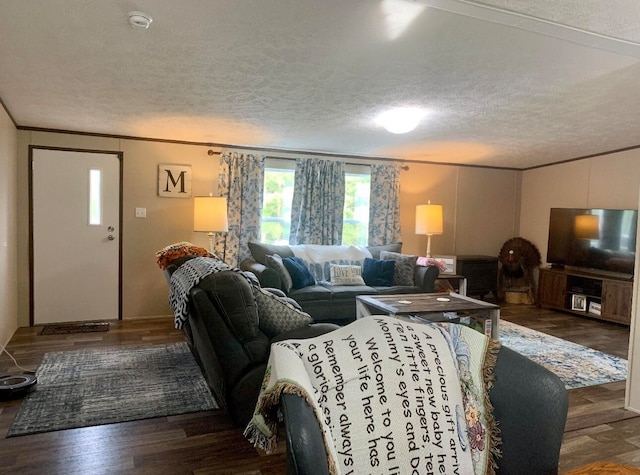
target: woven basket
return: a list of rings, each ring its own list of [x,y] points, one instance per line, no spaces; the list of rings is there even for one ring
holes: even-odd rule
[[[506,291],[505,296],[505,302],[513,304],[530,304],[534,303],[528,291]]]

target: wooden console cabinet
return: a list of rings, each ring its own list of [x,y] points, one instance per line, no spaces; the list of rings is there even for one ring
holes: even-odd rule
[[[466,295],[479,295],[482,300],[487,293],[493,293],[493,297],[497,297],[498,258],[493,256],[479,255],[459,255],[456,259],[456,273],[466,277],[467,283]]]
[[[630,325],[631,317],[631,308],[633,285],[631,281],[585,273],[578,271],[559,269],[541,268],[539,273],[538,290],[538,305],[561,310],[584,316]]]

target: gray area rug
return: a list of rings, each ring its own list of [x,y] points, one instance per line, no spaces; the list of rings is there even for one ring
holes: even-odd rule
[[[46,353],[36,373],[38,382],[35,390],[24,399],[7,435],[13,436],[98,425],[209,410],[218,408],[205,380],[186,343],[164,345],[91,349]]]

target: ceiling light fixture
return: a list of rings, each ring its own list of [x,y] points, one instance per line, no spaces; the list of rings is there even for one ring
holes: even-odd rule
[[[417,108],[404,107],[391,109],[382,113],[377,117],[376,122],[384,127],[388,131],[395,134],[402,134],[407,133],[415,129],[420,121],[425,115],[424,111]]]
[[[128,13],[128,19],[129,23],[133,28],[138,29],[148,29],[151,24],[153,20],[151,16],[145,13],[138,11],[132,11]]]

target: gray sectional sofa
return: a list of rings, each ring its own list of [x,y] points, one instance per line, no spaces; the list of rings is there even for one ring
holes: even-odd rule
[[[301,246],[273,245],[256,242],[248,242],[252,258],[242,262],[239,268],[253,272],[258,278],[262,286],[281,289],[290,297],[299,303],[303,310],[311,315],[315,322],[327,322],[345,325],[355,320],[356,309],[355,302],[357,295],[376,295],[422,293],[434,293],[434,285],[440,270],[434,266],[415,266],[412,285],[346,285],[335,285],[325,279],[319,279],[316,274],[316,284],[296,289],[287,289],[279,272],[273,266],[273,259],[269,260],[267,256],[279,255],[282,259],[295,256],[293,249]],[[373,259],[379,259],[384,252],[401,254],[401,242],[382,246],[370,246],[365,248]],[[360,261],[345,256],[345,258],[330,261],[339,264],[363,265]],[[329,268],[329,263],[308,262],[309,268],[316,271]],[[339,246],[331,246],[335,249]],[[388,259],[389,255],[383,256]]]

